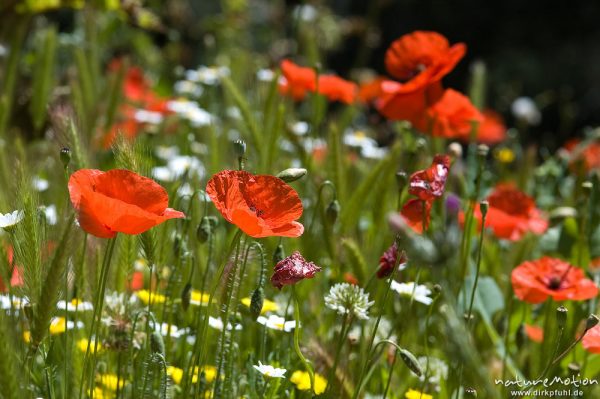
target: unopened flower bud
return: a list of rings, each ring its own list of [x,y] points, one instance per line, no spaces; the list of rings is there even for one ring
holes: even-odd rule
[[[233,142],[233,146],[236,156],[240,158],[244,157],[244,156],[246,152],[247,146],[244,140],[236,140]]]
[[[566,324],[567,318],[567,312],[568,312],[567,308],[561,305],[556,309],[557,315],[557,319],[558,327],[560,328],[564,328]]]
[[[577,362],[572,362],[568,364],[568,370],[573,374],[579,374],[581,367]]]
[[[597,315],[591,314],[588,317],[586,321],[585,330],[587,331],[596,326],[600,321],[600,320]]]
[[[419,152],[427,147],[427,142],[426,140],[422,138],[418,138],[415,143],[415,149],[418,153]]]
[[[250,309],[250,313],[253,320],[257,319],[261,313],[263,307],[264,301],[264,293],[263,289],[259,287],[259,288],[255,289],[251,296]]]
[[[285,258],[285,253],[282,245],[280,243],[276,248],[273,255],[273,263],[276,264],[278,263]]]
[[[593,188],[593,183],[589,181],[586,181],[581,184],[581,185],[583,192],[583,194],[587,197],[589,197],[591,195]]]
[[[484,159],[486,158],[489,151],[489,147],[488,146],[484,144],[480,144],[477,148],[477,152],[478,156]]]
[[[410,352],[404,349],[400,349],[399,352],[400,352],[400,356],[403,361],[407,367],[419,377],[423,374],[421,366],[415,356]]]
[[[107,370],[107,366],[106,362],[102,361],[99,361],[97,365],[96,370],[98,374],[105,374]]]
[[[181,293],[181,304],[184,311],[186,311],[188,308],[190,304],[191,300],[191,295],[192,287],[190,283],[187,283],[184,287]]]
[[[217,219],[212,216],[204,216],[201,221],[198,227],[197,232],[197,238],[201,243],[205,243],[209,238],[213,231],[213,229],[217,223]]]
[[[307,170],[303,168],[288,168],[278,173],[276,176],[277,177],[284,181],[284,182],[289,183],[300,179],[307,174]]]
[[[326,209],[326,216],[327,220],[330,224],[334,224],[337,219],[338,216],[341,208],[339,203],[336,198],[334,200],[330,202],[330,203]]]
[[[162,336],[159,331],[153,331],[150,336],[150,347],[153,353],[158,353],[164,355],[165,351],[164,341],[163,340]]]
[[[470,387],[465,389],[465,397],[473,398],[477,398],[477,392],[474,388]]]
[[[60,151],[60,159],[65,169],[67,168],[70,162],[71,158],[71,152],[69,148],[67,147],[63,147]]]
[[[406,172],[404,171],[398,171],[395,176],[400,191],[403,190],[406,185],[408,181],[408,177]]]
[[[484,200],[480,202],[480,210],[483,218],[484,217],[488,214],[487,213],[489,208],[489,202]]]
[[[435,284],[433,287],[433,291],[436,296],[441,294],[442,292],[442,288],[439,284]]]

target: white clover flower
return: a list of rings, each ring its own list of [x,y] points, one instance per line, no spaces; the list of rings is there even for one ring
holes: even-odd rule
[[[296,320],[286,321],[284,317],[279,316],[275,315],[270,315],[268,318],[263,316],[259,316],[256,321],[261,324],[271,329],[288,332],[292,331],[296,326]]]
[[[21,210],[16,210],[10,213],[2,214],[0,212],[0,228],[9,228],[15,225],[21,221],[24,217],[24,212]]]
[[[258,80],[264,82],[271,82],[275,77],[275,73],[273,70],[269,69],[261,69],[257,71],[256,75]]]
[[[369,300],[369,295],[359,286],[347,283],[338,283],[331,287],[329,293],[325,298],[325,305],[331,309],[335,310],[339,314],[353,316],[364,320],[368,319],[368,309],[374,302]]]
[[[511,110],[514,116],[518,119],[526,121],[529,125],[538,125],[541,121],[541,114],[534,100],[529,97],[520,97],[515,99],[511,105]]]
[[[412,297],[416,301],[420,302],[426,305],[430,305],[433,301],[433,300],[430,296],[433,292],[424,285],[417,285],[413,282],[405,283],[399,283],[393,280],[391,284],[391,289],[395,291],[399,294],[405,296]]]
[[[287,370],[282,368],[276,368],[270,365],[264,364],[262,364],[259,360],[258,365],[253,365],[254,368],[264,376],[266,377],[273,378],[285,378],[285,374]]]
[[[49,187],[49,181],[45,179],[37,176],[32,178],[32,185],[35,190],[39,192],[41,192],[46,191]]]
[[[211,316],[209,316],[209,326],[218,330],[222,331],[224,326],[222,320],[219,318],[215,318]],[[235,330],[238,331],[242,329],[242,325],[240,324],[236,324],[235,326]],[[231,324],[232,323],[228,323],[227,328],[228,331],[231,331],[233,328]]]
[[[176,94],[183,95],[188,95],[194,97],[200,97],[203,93],[204,89],[196,83],[188,80],[179,80],[174,85],[174,90]]]
[[[58,309],[63,310],[66,308],[67,311],[72,312],[79,311],[77,312],[86,311],[93,311],[93,303],[85,301],[79,301],[78,299],[74,299],[69,302],[66,302],[63,300],[58,301],[57,306]]]
[[[159,112],[151,111],[143,109],[137,109],[134,114],[134,118],[137,122],[155,125],[162,123],[163,119],[163,115]]]

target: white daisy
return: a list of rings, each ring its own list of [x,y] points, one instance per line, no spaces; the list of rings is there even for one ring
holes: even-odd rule
[[[72,312],[79,311],[77,312],[84,311],[93,311],[93,303],[85,301],[79,301],[78,299],[74,299],[69,302],[65,303],[64,299],[57,302],[57,308],[61,310],[65,310],[65,306],[67,311]]]
[[[296,320],[287,321],[282,317],[275,315],[271,315],[267,318],[263,316],[259,316],[256,321],[260,324],[264,325],[268,328],[281,331],[289,332],[293,330],[296,326]]]
[[[16,210],[10,213],[4,214],[0,214],[0,228],[9,228],[15,225],[21,221],[24,217],[24,212],[21,210]]]
[[[33,188],[37,191],[42,192],[48,189],[49,187],[49,181],[45,179],[37,176],[32,179],[32,184]]]
[[[137,122],[141,123],[145,123],[155,125],[162,123],[163,119],[163,115],[159,112],[151,111],[143,109],[137,109],[134,114],[134,118]]]
[[[273,378],[285,378],[285,374],[287,370],[282,368],[276,368],[272,366],[267,364],[262,364],[259,360],[258,365],[253,365],[254,368],[264,376],[266,377]]]
[[[201,66],[195,70],[190,70],[186,71],[185,76],[186,80],[194,82],[198,82],[207,85],[213,86],[219,83],[223,76],[230,76],[230,70],[226,67],[213,67]]]
[[[399,283],[393,280],[391,284],[391,289],[395,291],[401,295],[411,297],[416,301],[420,302],[426,305],[430,305],[433,301],[433,300],[430,296],[433,292],[424,285],[417,285],[413,282],[405,283]]]
[[[223,323],[221,319],[219,318],[215,318],[211,316],[209,316],[209,326],[218,330],[223,330]],[[242,325],[240,324],[236,324],[235,326],[235,330],[238,331],[242,329]],[[232,326],[231,323],[228,323],[227,328],[230,332],[232,330]]]
[[[270,82],[274,79],[275,75],[274,71],[270,69],[261,69],[257,71],[256,75],[258,80],[264,82]]]
[[[47,206],[41,206],[40,208],[44,213],[46,220],[49,225],[56,225],[58,221],[57,209],[55,205],[51,205]]]
[[[201,96],[204,90],[201,86],[194,82],[187,80],[179,80],[174,85],[174,90],[177,94],[182,95],[189,95],[193,97],[197,97]]]

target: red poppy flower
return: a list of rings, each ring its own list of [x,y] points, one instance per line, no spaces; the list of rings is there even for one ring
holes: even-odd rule
[[[301,201],[296,191],[290,186],[277,177],[268,175],[254,175],[245,171],[225,170],[214,175],[207,184],[206,192],[225,219],[236,225],[248,235],[256,238],[273,236],[294,237],[300,236],[304,230],[303,225],[295,221],[302,215],[303,209]]]
[[[491,228],[496,237],[514,241],[520,240],[527,232],[531,232],[535,234],[542,234],[548,229],[548,221],[542,216],[542,212],[536,208],[534,200],[510,184],[499,184],[488,197],[489,206],[486,218],[485,227]],[[481,213],[478,206],[474,213],[474,217],[479,221],[478,228],[481,224]],[[460,223],[464,223],[464,215],[462,212],[459,216]]]
[[[403,250],[400,255],[400,259],[398,262],[398,247],[395,241],[381,256],[379,262],[379,267],[377,271],[377,277],[381,279],[385,278],[391,275],[397,262],[400,270],[406,266],[407,259],[406,255]]]
[[[368,103],[382,96],[383,92],[382,83],[388,80],[384,77],[380,76],[376,78],[362,83],[361,83],[359,87],[358,97],[363,103]]]
[[[482,114],[484,120],[478,124],[476,141],[482,143],[490,145],[500,143],[506,139],[506,133],[507,129],[501,116],[493,110],[484,110]]]
[[[292,285],[305,278],[311,278],[322,269],[311,262],[306,261],[298,251],[294,251],[296,252],[277,263],[274,269],[274,273],[271,278],[271,282],[276,288],[280,289],[285,285]]]
[[[379,112],[387,118],[391,120],[406,120],[410,122],[417,128],[426,132],[427,125],[426,112],[429,105],[438,101],[444,92],[440,82],[432,83],[432,84],[416,90],[406,91],[403,84],[395,81],[388,80],[381,82],[381,95],[375,104]]]
[[[430,201],[442,196],[444,191],[445,185],[448,175],[450,164],[450,158],[446,155],[441,155],[437,154],[434,158],[430,167],[427,169],[415,172],[410,176],[409,189],[409,193],[416,196],[420,199],[426,201]]]
[[[358,86],[354,83],[333,75],[320,75],[318,81],[318,92],[326,97],[331,101],[339,101],[348,104],[352,104],[356,99],[358,90]]]
[[[418,199],[411,199],[403,206],[400,213],[406,224],[418,234],[422,234],[424,229],[428,228],[430,222],[431,202]]]
[[[314,69],[297,65],[288,59],[282,61],[280,66],[283,74],[284,79],[279,83],[279,89],[282,94],[290,96],[298,101],[303,100],[308,92],[314,92],[318,90],[319,94],[323,95],[331,101],[339,101],[349,104],[354,102],[357,96],[358,88],[356,84],[333,75],[319,75],[317,86],[317,75]]]
[[[525,332],[529,339],[535,342],[541,343],[543,341],[544,337],[544,329],[538,326],[525,324],[524,327]]]
[[[556,301],[571,300],[586,300],[595,297],[598,293],[598,288],[592,280],[585,278],[583,270],[572,266],[568,263],[559,259],[548,257],[544,257],[537,260],[524,262],[515,268],[512,272],[511,279],[514,292],[519,299],[529,303],[535,304],[543,302],[550,296]]]
[[[358,278],[351,273],[349,272],[345,272],[343,275],[343,277],[344,281],[350,284],[354,285],[358,285],[359,283],[359,282]]]
[[[168,195],[165,189],[152,180],[127,170],[115,169],[107,172],[91,169],[81,169],[71,175],[68,186],[72,204],[78,212],[78,220],[81,228],[90,234],[102,238],[110,238],[115,236],[117,232],[134,235],[142,233],[155,226],[169,219],[176,218],[182,218],[186,216],[181,212],[168,208]]]
[[[451,89],[446,89],[438,101],[434,103],[427,109],[425,117],[421,125],[416,127],[425,132],[430,132],[432,136],[450,138],[468,141],[471,132],[473,128],[473,122],[483,122],[483,116],[465,95]]]
[[[587,331],[584,336],[582,340],[582,344],[585,350],[591,353],[600,354],[600,325],[597,325]]]
[[[133,291],[137,291],[143,289],[144,287],[144,274],[143,272],[138,270],[139,271],[134,271],[130,277],[130,281],[128,282],[128,286],[129,290]]]
[[[446,38],[438,33],[426,31],[417,31],[404,35],[392,43],[385,54],[385,63],[388,73],[399,80],[406,82],[403,89],[406,93],[438,82],[453,69],[466,53],[466,46],[462,43],[451,46]]]
[[[570,155],[570,163],[574,164],[580,161],[583,162],[585,170],[589,171],[595,169],[600,169],[600,142],[594,141],[586,143],[582,143],[580,139],[573,139],[566,143],[564,147]]]

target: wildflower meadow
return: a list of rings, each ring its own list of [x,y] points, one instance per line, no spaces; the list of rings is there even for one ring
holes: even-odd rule
[[[498,95],[494,63],[478,58],[468,43],[431,28],[407,29],[385,41],[371,25],[382,2],[373,0],[365,26],[336,12],[335,2],[244,0],[3,0],[0,5],[0,399],[282,398],[365,398],[434,399],[542,397],[600,398],[600,329],[597,306],[600,280],[600,129],[591,126],[573,130],[567,141],[549,141],[537,130],[552,98],[516,88]],[[344,37],[358,28],[356,60],[337,62]],[[561,108],[561,115],[570,115],[576,108]],[[375,41],[383,50],[368,52]]]

